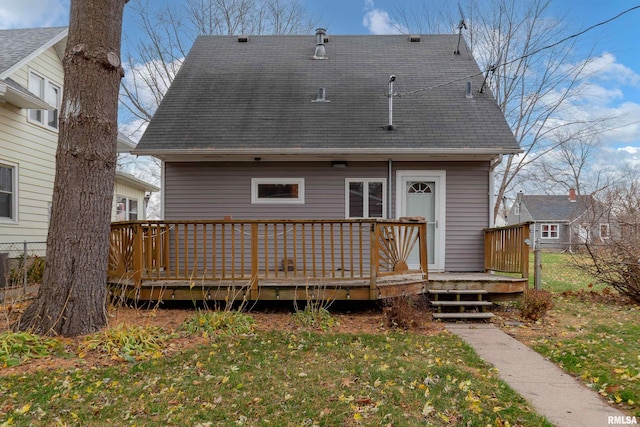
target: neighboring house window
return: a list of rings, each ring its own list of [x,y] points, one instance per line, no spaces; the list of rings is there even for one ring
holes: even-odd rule
[[[558,239],[559,237],[559,228],[558,224],[542,224],[541,234],[541,238],[554,239]]]
[[[16,204],[17,200],[16,193],[17,170],[16,166],[0,163],[0,220],[9,220],[16,221]]]
[[[29,90],[43,100],[53,106],[56,110],[29,110],[28,116],[30,121],[35,122],[53,129],[58,129],[58,116],[61,100],[61,87],[34,72],[29,72]]]
[[[116,196],[116,221],[134,221],[138,219],[138,201],[135,199],[130,199],[126,197],[122,196]]]
[[[384,218],[386,210],[386,202],[385,198],[386,190],[386,179],[364,179],[346,178],[346,218]]]
[[[304,204],[305,199],[304,194],[304,178],[252,178],[251,195],[251,204],[265,203],[272,204]]]
[[[610,233],[609,224],[604,223],[606,224],[601,224],[599,225],[600,233],[600,237],[603,239],[609,239],[610,237]]]

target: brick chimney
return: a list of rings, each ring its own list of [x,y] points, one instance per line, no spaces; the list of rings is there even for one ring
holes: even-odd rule
[[[574,188],[570,188],[569,191],[569,200],[572,202],[576,202],[576,192]]]

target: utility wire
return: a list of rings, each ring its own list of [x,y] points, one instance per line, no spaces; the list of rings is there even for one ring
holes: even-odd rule
[[[632,11],[640,8],[640,5],[636,5],[621,12],[615,16],[606,20],[597,23],[579,32],[566,37],[556,42],[533,51],[512,60],[508,61],[503,64],[498,64],[492,65],[485,70],[477,73],[449,81],[436,85],[405,92],[396,93],[392,94],[399,97],[406,95],[413,94],[424,91],[431,90],[457,82],[466,80],[473,77],[486,73],[495,71],[496,68],[505,66],[526,58],[561,44],[570,39],[578,37],[593,29],[611,22]]]
[[[570,39],[578,37],[595,28],[606,24],[619,18],[625,14],[630,12],[636,9],[640,9],[640,5],[636,5],[626,10],[611,18],[593,25],[589,27],[584,30],[577,33],[564,38],[554,43],[541,48],[510,61],[504,63],[500,66],[508,65],[519,60],[524,59],[528,57],[536,54],[544,50],[552,48]]]

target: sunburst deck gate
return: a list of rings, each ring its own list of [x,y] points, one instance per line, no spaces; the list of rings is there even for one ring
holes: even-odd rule
[[[395,296],[425,293],[428,287],[425,220],[412,218],[396,220],[357,219],[351,220],[279,220],[151,221],[118,222],[112,224],[108,278],[111,291],[128,298],[147,300],[223,300],[227,299],[268,300],[321,299],[344,300],[373,300]]]

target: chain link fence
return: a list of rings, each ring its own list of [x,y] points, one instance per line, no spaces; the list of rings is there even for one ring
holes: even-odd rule
[[[6,299],[22,298],[35,291],[37,285],[41,282],[44,269],[44,265],[46,254],[46,242],[24,242],[18,242],[0,243],[0,303]]]

